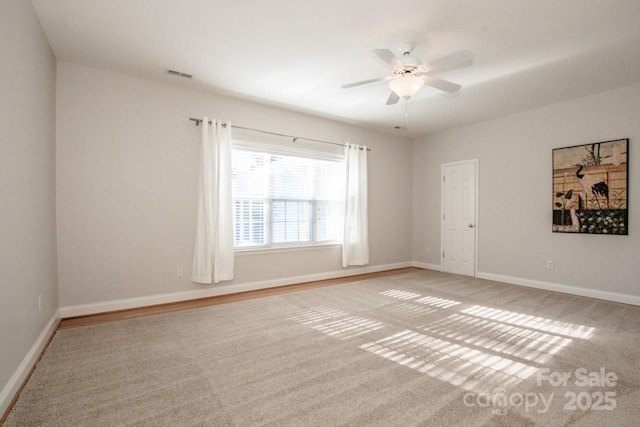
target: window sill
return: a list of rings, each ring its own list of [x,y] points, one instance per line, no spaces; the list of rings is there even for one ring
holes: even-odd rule
[[[305,245],[296,246],[276,247],[254,248],[249,248],[245,249],[241,248],[233,250],[236,256],[251,255],[269,253],[291,252],[308,251],[323,249],[328,249],[339,248],[343,245],[340,243],[323,243],[325,244]]]

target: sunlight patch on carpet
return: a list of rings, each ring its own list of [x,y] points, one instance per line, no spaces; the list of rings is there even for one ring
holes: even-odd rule
[[[415,300],[415,302],[440,308],[447,308],[455,306],[461,304],[460,302],[446,299],[438,298],[430,296],[425,296],[425,297]]]
[[[411,330],[405,330],[391,336],[372,342],[361,345],[360,348],[387,359],[469,391],[479,392],[500,387],[506,388],[511,387],[532,376],[538,369],[537,367],[441,339],[433,337]]]
[[[443,337],[447,339],[478,347],[510,357],[515,357],[542,364],[548,362],[552,356],[571,343],[572,339],[561,336],[488,320],[462,314],[453,314],[445,318],[419,328],[423,332]]]
[[[575,338],[590,339],[596,329],[597,328],[565,322],[514,312],[492,308],[477,305],[461,311],[462,313],[474,316],[510,324],[543,331]]]
[[[324,307],[315,307],[297,314],[292,319],[327,335],[343,340],[366,334],[380,329],[384,327],[383,323],[357,316],[352,316],[342,311]]]
[[[408,302],[400,302],[396,304],[386,304],[381,308],[387,311],[394,313],[415,316],[422,316],[439,311],[435,308],[427,307]]]
[[[394,289],[389,289],[378,294],[393,298],[398,299],[412,303],[416,303],[436,308],[446,309],[461,304],[460,302],[431,296],[422,296],[421,294],[405,291]],[[433,312],[434,310],[427,312]]]
[[[403,291],[395,289],[391,289],[386,291],[380,292],[380,295],[383,295],[398,299],[407,300],[408,300],[420,297],[421,295],[419,294],[406,291]]]

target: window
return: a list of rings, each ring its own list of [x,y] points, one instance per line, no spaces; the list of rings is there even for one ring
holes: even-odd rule
[[[264,248],[341,243],[343,231],[344,161],[336,156],[284,151],[280,147],[234,142],[232,157],[235,248]]]

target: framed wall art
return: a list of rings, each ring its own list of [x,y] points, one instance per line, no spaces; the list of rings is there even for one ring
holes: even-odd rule
[[[553,232],[628,235],[628,138],[553,149]]]

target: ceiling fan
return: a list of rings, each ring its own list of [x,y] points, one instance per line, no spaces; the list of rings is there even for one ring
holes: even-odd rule
[[[390,49],[376,49],[372,52],[391,67],[391,75],[363,81],[342,85],[343,89],[384,81],[389,81],[391,93],[385,105],[394,105],[402,98],[407,100],[413,96],[425,85],[433,87],[448,93],[454,93],[462,89],[459,85],[433,76],[439,73],[467,66],[473,64],[474,54],[470,50],[464,49],[429,62],[423,63],[418,59],[410,56],[414,46],[406,43],[402,48],[402,57],[398,58]]]

